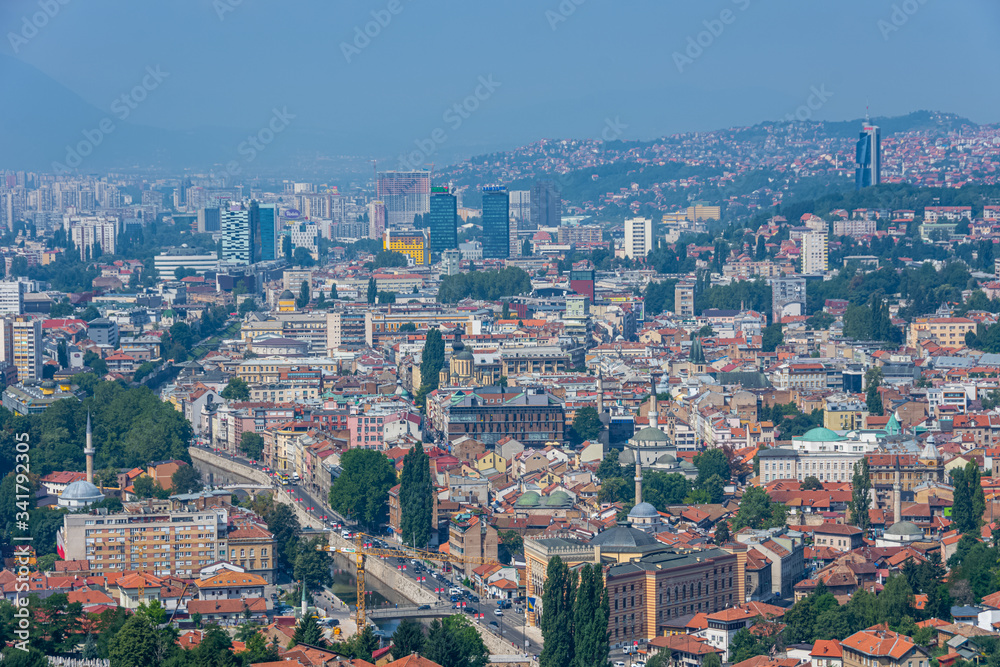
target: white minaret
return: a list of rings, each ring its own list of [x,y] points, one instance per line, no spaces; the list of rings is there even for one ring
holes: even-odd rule
[[[597,383],[597,411],[599,415],[604,414],[604,400],[603,402],[604,387],[602,371],[600,364],[598,364]]]
[[[902,521],[901,498],[901,492],[900,471],[897,457],[897,464],[893,488],[893,492],[894,496],[893,501],[893,524]]]
[[[649,415],[649,422],[651,427],[659,429],[657,407],[657,380],[655,374],[651,374],[651,401]]]
[[[91,484],[93,484],[93,477],[94,457],[95,451],[92,445],[92,432],[90,414],[88,411],[86,434],[86,444],[84,452],[86,457],[86,481]]]
[[[635,475],[634,479],[635,483],[635,504],[636,506],[642,503],[642,472],[640,459],[637,457],[635,469]]]

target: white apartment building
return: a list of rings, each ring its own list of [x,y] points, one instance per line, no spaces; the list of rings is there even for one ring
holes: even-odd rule
[[[14,318],[12,325],[13,333],[12,337],[14,364],[17,368],[19,381],[42,379],[43,353],[41,319],[33,319],[27,316],[19,316]]]
[[[828,234],[824,231],[812,231],[802,234],[801,248],[802,274],[822,274],[828,270]]]
[[[23,299],[25,291],[25,284],[17,280],[4,280],[0,282],[0,316],[5,315],[19,315],[23,313]]]
[[[290,225],[291,242],[293,249],[301,247],[305,248],[315,257],[318,253],[318,248],[319,228],[316,224],[302,223]]]
[[[652,220],[649,218],[629,218],[625,220],[625,227],[624,246],[625,256],[630,259],[644,259],[648,253],[652,248]]]
[[[69,231],[72,242],[79,251],[81,260],[94,256],[96,246],[100,247],[101,254],[114,254],[116,250],[116,243],[118,223],[117,218],[107,218],[103,216],[74,216],[66,215],[63,219],[63,225],[65,230]]]

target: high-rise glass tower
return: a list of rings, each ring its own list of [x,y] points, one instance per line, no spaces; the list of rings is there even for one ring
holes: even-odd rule
[[[376,199],[384,202],[387,216],[387,229],[395,229],[412,225],[416,214],[424,215],[429,212],[430,189],[430,171],[386,171],[378,174],[376,184]]]
[[[458,247],[457,236],[457,198],[450,193],[448,187],[432,187],[430,201],[430,208],[428,216],[430,232],[431,253],[439,253],[445,250]]]
[[[223,260],[247,265],[252,263],[255,244],[252,225],[250,223],[250,208],[240,203],[231,203],[221,212],[221,223],[223,234]]]
[[[253,231],[255,243],[254,262],[276,260],[281,251],[277,246],[279,236],[277,230],[278,215],[274,205],[258,205],[255,200],[251,205],[251,226]]]
[[[534,229],[541,227],[558,227],[561,223],[561,195],[553,180],[539,180],[533,185],[530,194],[531,222]]]
[[[509,200],[506,186],[483,186],[482,191],[483,258],[504,259],[509,258]]]
[[[865,125],[856,146],[856,190],[874,185],[878,185],[881,181],[881,160],[880,127],[872,125]]]

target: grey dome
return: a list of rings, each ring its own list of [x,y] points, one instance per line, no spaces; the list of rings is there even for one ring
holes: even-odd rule
[[[643,550],[649,547],[654,547],[660,544],[653,536],[624,523],[601,532],[590,541],[591,545],[596,545],[607,551],[624,550]]]
[[[627,516],[631,519],[658,519],[659,515],[654,506],[646,502],[641,502],[633,507]]]
[[[68,485],[59,498],[61,504],[63,504],[71,502],[75,504],[89,504],[103,500],[104,496],[95,485],[85,480],[78,480]]]
[[[286,289],[279,296],[279,300],[291,300],[295,298],[295,296],[290,290]]]
[[[647,427],[642,429],[632,437],[632,440],[637,441],[655,441],[666,442],[668,439],[666,435],[660,429],[653,427]]]
[[[901,536],[918,535],[923,536],[923,531],[913,523],[908,521],[901,521],[893,524],[890,528],[886,529],[885,534]]]
[[[676,457],[670,454],[664,454],[657,459],[657,464],[672,464],[677,462]]]

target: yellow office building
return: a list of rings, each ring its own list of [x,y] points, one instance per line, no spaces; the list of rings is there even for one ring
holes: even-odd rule
[[[387,251],[393,251],[401,253],[413,259],[416,265],[428,265],[430,261],[430,246],[429,237],[426,230],[386,230],[383,236],[383,249]]]

